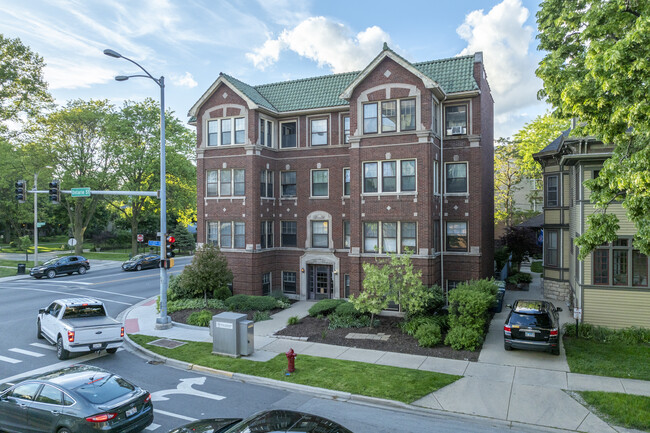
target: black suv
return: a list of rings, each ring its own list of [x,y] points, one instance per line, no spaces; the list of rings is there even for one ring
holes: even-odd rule
[[[42,265],[34,267],[30,270],[30,275],[38,279],[42,278],[44,276],[51,279],[57,275],[64,274],[70,275],[74,272],[78,272],[81,276],[89,270],[90,266],[89,261],[85,258],[81,256],[65,256],[67,257],[54,258],[47,261]]]
[[[518,300],[513,304],[504,326],[504,350],[511,350],[512,348],[548,351],[555,355],[560,355],[559,338],[559,320],[558,313],[563,309],[554,307],[552,303],[540,300]]]

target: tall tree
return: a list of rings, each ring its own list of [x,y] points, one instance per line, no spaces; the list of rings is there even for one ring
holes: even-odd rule
[[[6,133],[9,128],[8,122],[19,123],[27,116],[33,116],[37,114],[46,106],[53,101],[47,89],[47,84],[44,80],[43,75],[44,62],[40,56],[33,52],[18,39],[10,39],[0,33],[0,133]]]
[[[518,149],[513,141],[508,139],[500,138],[497,141],[494,151],[494,163],[495,177],[494,181],[495,191],[495,223],[505,222],[507,227],[512,227],[515,211],[515,201],[514,194],[521,188],[520,183],[522,179]]]
[[[561,132],[569,128],[570,122],[547,113],[536,117],[533,121],[525,124],[523,128],[514,134],[513,138],[517,148],[519,169],[522,178],[535,179],[541,178],[542,174],[541,166],[533,159],[533,155],[541,150],[549,144],[561,134]]]
[[[113,142],[118,145],[112,147],[115,172],[120,189],[130,191],[156,191],[160,189],[160,107],[153,99],[148,98],[142,102],[127,101],[115,117],[110,129]],[[196,169],[192,163],[195,139],[193,132],[184,127],[180,120],[168,112],[165,119],[167,200],[169,213],[184,219],[194,219],[196,212]],[[158,199],[146,196],[132,196],[122,200],[110,200],[111,204],[130,225],[131,235],[132,253],[136,255],[138,245],[136,237],[141,223],[160,211],[160,203]]]
[[[626,210],[628,219],[634,223],[637,230],[633,244],[646,255],[650,254],[650,2],[643,0],[544,0],[536,17],[539,30],[540,49],[547,52],[536,72],[545,85],[538,95],[548,100],[561,118],[577,117],[585,124],[577,133],[596,136],[604,142],[616,145],[612,157],[606,161],[597,179],[585,183],[592,191],[591,199],[601,210],[588,218],[587,229],[577,241],[582,259],[601,243],[616,239],[618,219],[615,215],[606,213],[608,205],[617,199]]]
[[[70,102],[64,107],[49,114],[39,122],[30,149],[37,154],[42,147],[47,153],[49,164],[55,168],[54,175],[61,180],[62,190],[77,187],[88,187],[92,190],[108,190],[115,185],[115,153],[112,148],[113,144],[108,138],[108,128],[114,116],[114,108],[106,101],[90,101],[76,100]],[[88,197],[72,197],[66,194],[61,194],[61,203],[66,209],[73,235],[77,242],[75,249],[77,254],[82,253],[84,234],[103,196],[95,195]]]

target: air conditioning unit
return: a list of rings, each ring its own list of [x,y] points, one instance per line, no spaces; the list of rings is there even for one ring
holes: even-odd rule
[[[447,134],[450,135],[457,135],[464,134],[465,132],[465,127],[459,126],[454,126],[449,129],[447,129]]]

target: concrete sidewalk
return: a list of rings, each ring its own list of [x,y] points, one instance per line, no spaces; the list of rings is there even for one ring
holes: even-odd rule
[[[610,426],[577,402],[566,391],[593,390],[650,396],[650,382],[570,373],[563,350],[559,357],[550,354],[524,351],[506,352],[503,348],[502,327],[507,314],[505,310],[495,316],[478,361],[473,362],[330,345],[305,341],[301,339],[274,337],[273,333],[286,326],[288,318],[292,316],[304,317],[313,302],[300,301],[280,313],[273,316],[272,320],[255,323],[255,354],[245,359],[266,361],[293,348],[299,354],[416,369],[464,376],[456,382],[412,403],[416,407],[475,415],[507,421],[574,431],[613,433],[631,431]],[[157,316],[155,298],[135,306],[125,312],[124,319],[127,333],[138,333],[172,339],[212,342],[208,329],[178,324],[167,330],[155,330],[155,320]],[[530,299],[541,297],[541,285],[538,276],[528,292],[507,292],[507,302],[526,297]],[[284,382],[268,381],[270,386],[284,386]],[[565,310],[562,317],[571,318]]]

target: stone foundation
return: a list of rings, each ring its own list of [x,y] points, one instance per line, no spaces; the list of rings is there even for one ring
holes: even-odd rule
[[[569,283],[567,282],[544,280],[543,285],[543,297],[550,299],[564,301],[569,301],[571,298],[571,289]]]

